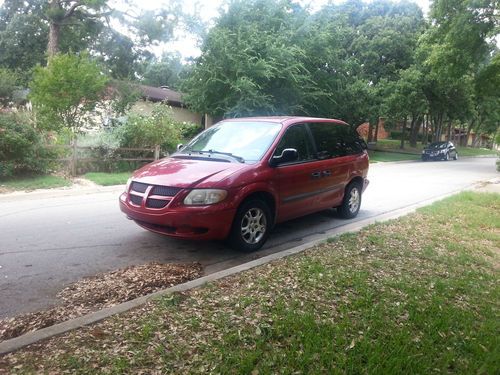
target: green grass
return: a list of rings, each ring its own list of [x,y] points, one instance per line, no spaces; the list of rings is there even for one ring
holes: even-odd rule
[[[393,150],[397,152],[407,152],[416,154],[420,155],[423,148],[420,142],[416,144],[418,146],[412,149],[406,141],[404,150],[400,150],[400,140],[386,139],[377,141],[377,149],[389,150]],[[456,146],[460,157],[465,157],[491,155],[493,156],[498,154],[497,151],[484,148],[480,148],[464,147]]]
[[[104,373],[143,372],[173,373],[270,374],[274,373],[353,374],[426,374],[435,373],[488,374],[497,373],[500,365],[499,309],[500,305],[500,195],[467,192],[432,205],[400,219],[369,226],[358,233],[339,236],[301,254],[283,259],[209,284],[204,287],[166,297],[138,311],[133,311],[88,328],[52,339],[40,349],[24,349],[3,359],[5,364],[15,363],[24,367],[12,373],[59,372],[90,374],[98,370]],[[96,330],[106,333],[97,338],[91,333]]]
[[[40,176],[24,177],[6,180],[7,181],[0,181],[0,189],[4,189],[8,191],[25,190],[46,189],[50,188],[63,187],[71,185],[71,181],[62,177],[50,175],[45,176]]]
[[[99,185],[105,186],[118,185],[126,184],[127,180],[131,176],[132,172],[123,172],[111,173],[95,172],[90,173],[86,173],[83,177]]]
[[[482,148],[461,147],[457,147],[458,152],[460,157],[476,156],[491,155],[493,156],[498,154],[498,152],[499,151]]]
[[[420,160],[420,155],[409,154],[397,153],[393,152],[375,151],[369,151],[370,162],[385,162],[396,161],[415,160]]]

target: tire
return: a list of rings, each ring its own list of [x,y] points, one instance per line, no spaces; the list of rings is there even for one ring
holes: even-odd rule
[[[459,152],[456,152],[454,158],[452,159],[457,160],[458,160],[458,156],[459,158],[458,153]]]
[[[242,203],[238,209],[233,222],[230,234],[228,238],[230,245],[236,250],[251,252],[259,250],[264,244],[268,238],[272,223],[272,216],[269,208],[266,203],[258,199],[253,199]]]
[[[445,161],[449,161],[450,160],[450,156],[448,151],[445,156]]]
[[[341,206],[338,207],[338,211],[342,218],[349,219],[356,217],[359,211],[361,204],[362,192],[359,184],[351,183],[346,188],[343,200]]]

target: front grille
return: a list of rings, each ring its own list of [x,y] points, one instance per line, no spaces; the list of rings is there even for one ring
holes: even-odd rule
[[[163,186],[154,186],[151,192],[151,195],[154,195],[171,197],[175,196],[181,189],[182,188]]]
[[[166,207],[166,205],[171,201],[167,200],[164,200],[148,198],[146,202],[146,207],[158,209]]]
[[[133,181],[130,188],[129,198],[131,203],[135,205],[141,206],[146,192],[150,189],[147,197],[145,206],[148,208],[157,209],[161,209],[166,207],[170,202],[172,197],[173,197],[182,189],[177,187],[173,187],[156,185],[151,185]],[[169,197],[169,199],[163,199],[160,197]]]
[[[134,204],[140,206],[142,202],[142,197],[136,195],[130,194],[130,201]]]
[[[131,190],[142,193],[146,193],[145,192],[149,185],[137,182],[133,182],[131,185]]]

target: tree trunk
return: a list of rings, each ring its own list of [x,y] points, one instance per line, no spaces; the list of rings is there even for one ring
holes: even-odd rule
[[[407,116],[406,116],[403,123],[403,127],[402,131],[401,140],[400,149],[404,149],[405,143],[405,138],[407,123]]]
[[[472,130],[474,126],[475,120],[473,120],[469,125],[467,130],[465,140],[463,142],[462,146],[464,146],[464,147],[468,145],[468,141]]]
[[[374,141],[377,142],[378,140],[379,124],[380,119],[377,119],[377,121],[375,127]]]
[[[452,121],[453,120],[449,119],[447,130],[447,141],[451,141],[452,140],[451,138],[452,122]]]
[[[49,33],[49,39],[47,48],[47,52],[49,59],[55,55],[59,52],[60,28],[59,24],[53,21],[50,22]]]
[[[419,116],[418,115],[415,121],[412,120],[412,130],[410,136],[410,146],[415,148],[417,145],[418,136],[422,122],[423,122],[423,117]]]
[[[369,120],[368,142],[369,143],[373,141],[373,125],[371,120]]]
[[[429,114],[425,114],[424,117],[425,119],[424,128],[422,140],[422,144],[423,146],[427,145],[428,140],[429,126]]]

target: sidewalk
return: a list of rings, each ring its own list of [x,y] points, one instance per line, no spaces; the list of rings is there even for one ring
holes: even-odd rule
[[[116,192],[118,193],[124,190],[125,185],[101,186],[87,180],[81,179],[75,179],[74,184],[68,187],[45,189],[39,189],[31,191],[18,191],[0,194],[0,202],[4,201],[8,201],[38,199],[47,199],[59,197],[83,195],[107,192]]]

